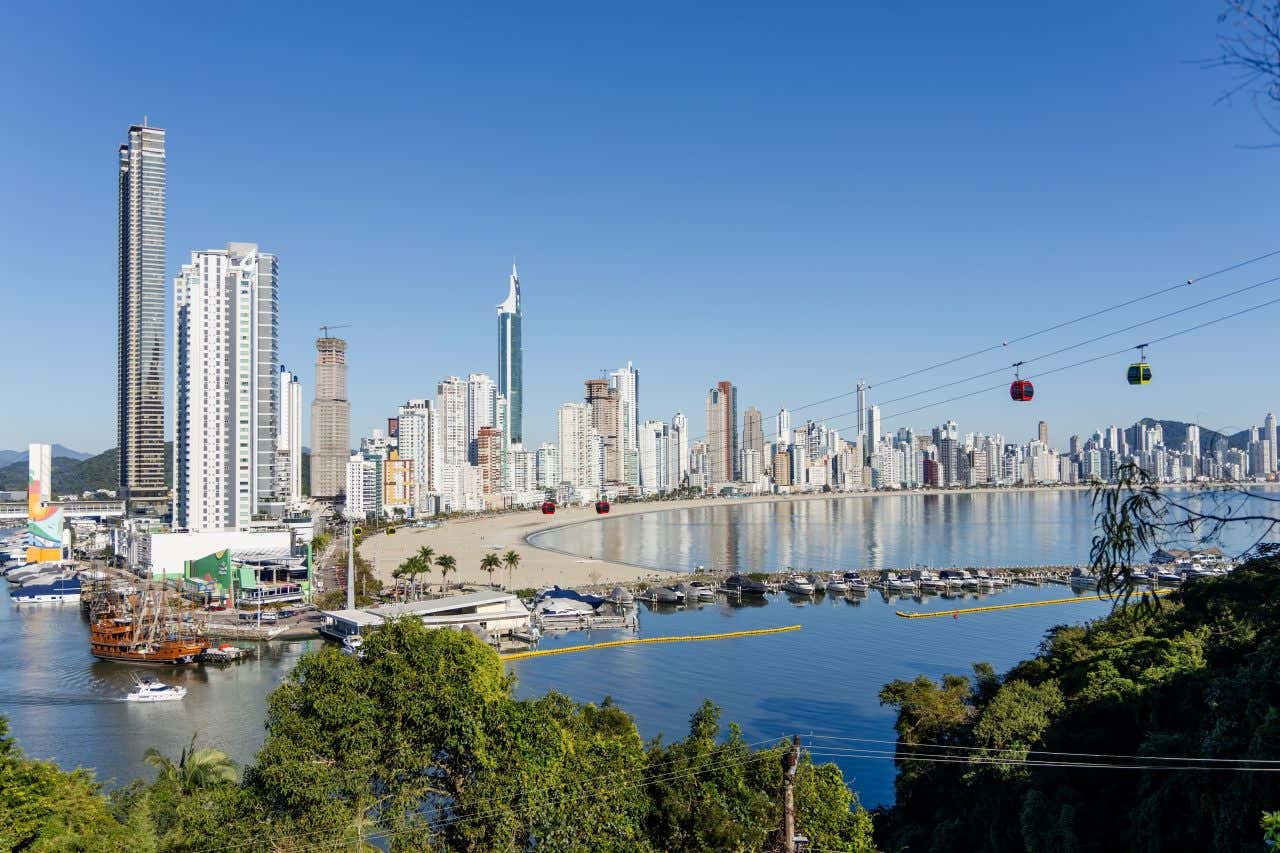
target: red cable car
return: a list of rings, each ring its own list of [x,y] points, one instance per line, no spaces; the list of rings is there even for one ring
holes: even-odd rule
[[[556,510],[556,505],[554,501],[547,500],[543,502],[541,506],[541,512],[545,515],[553,515]]]
[[[1018,369],[1023,363],[1019,362],[1014,365],[1015,369],[1015,380],[1011,383],[1010,390],[1011,400],[1019,402],[1030,402],[1034,396],[1034,387],[1031,381],[1021,379],[1019,373]]]
[[[606,500],[600,500],[596,502],[595,507],[597,514],[607,514],[610,510],[610,503]]]

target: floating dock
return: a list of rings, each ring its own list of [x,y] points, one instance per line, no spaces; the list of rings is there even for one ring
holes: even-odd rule
[[[1115,601],[1112,596],[1095,595],[996,605],[990,605],[977,607],[924,612],[907,612],[899,610],[895,611],[897,616],[909,619],[935,618],[1016,609],[1083,602],[1106,601]],[[1147,594],[1164,595],[1174,591],[1170,589],[1159,589]]]
[[[514,653],[500,656],[503,661],[511,661],[616,647],[651,644],[708,641],[770,635],[800,630],[802,625],[792,625],[777,628],[730,632],[717,634],[629,639],[546,650],[537,650]]]

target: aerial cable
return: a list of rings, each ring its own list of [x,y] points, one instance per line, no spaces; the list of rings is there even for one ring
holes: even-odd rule
[[[865,390],[891,383],[1014,345],[1146,300],[1188,287],[1215,277],[1280,255],[1280,248],[1188,279],[1150,292],[1002,342],[882,380],[865,384]],[[1201,302],[1101,336],[1023,361],[1027,362],[1044,359],[1137,327],[1182,313],[1280,280],[1275,276]],[[1008,371],[1006,366],[922,391],[889,400],[888,403],[897,402],[951,386]],[[795,413],[857,394],[856,389],[787,409],[788,413]],[[708,432],[690,440],[706,440],[718,430]],[[830,416],[824,420],[855,414],[857,410]],[[764,433],[766,438],[776,436],[776,431]]]
[[[1126,760],[1211,762],[1226,763],[1280,765],[1280,760],[1262,759],[1204,758],[1184,756],[1169,756],[1072,752],[1029,749],[1027,753],[1062,757],[1103,758]],[[818,740],[828,740],[885,745],[898,745],[899,741],[893,740],[817,734],[813,733],[801,733],[802,737]],[[992,747],[971,746],[922,742],[906,745],[910,750],[925,749],[971,751],[993,751]],[[837,748],[821,744],[815,744],[820,749]]]

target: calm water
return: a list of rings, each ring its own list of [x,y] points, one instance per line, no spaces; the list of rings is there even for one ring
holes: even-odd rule
[[[520,695],[530,697],[554,688],[585,702],[611,696],[634,716],[644,737],[685,735],[689,716],[704,698],[714,699],[753,742],[795,731],[892,740],[892,714],[878,705],[877,692],[889,679],[968,671],[972,661],[989,661],[1000,671],[1034,652],[1046,629],[1057,623],[1083,621],[1104,614],[1109,605],[1091,602],[943,619],[907,620],[894,616],[894,609],[950,609],[958,604],[936,598],[890,603],[874,591],[866,600],[796,603],[782,595],[758,607],[731,607],[723,603],[677,612],[640,611],[641,636],[672,636],[802,624],[799,632],[759,638],[601,650],[513,663]],[[793,565],[818,569],[863,566],[1080,563],[1087,554],[1092,519],[1087,494],[1043,492],[753,504],[624,517],[547,532],[539,541],[552,547],[652,566],[764,569]],[[127,781],[147,773],[140,756],[151,745],[175,755],[195,730],[245,763],[262,743],[266,694],[286,675],[299,655],[320,641],[263,645],[257,658],[237,665],[163,670],[163,678],[189,688],[182,702],[138,706],[121,701],[136,667],[94,660],[87,652],[87,625],[76,606],[14,607],[0,584],[0,710],[28,754],[97,769],[100,778]],[[889,760],[845,759],[842,767],[867,804],[891,801],[893,769]],[[994,603],[1064,597],[1068,588],[1054,585],[1038,588],[1018,586],[987,597]],[[544,640],[544,648],[624,637],[616,632],[577,632]]]

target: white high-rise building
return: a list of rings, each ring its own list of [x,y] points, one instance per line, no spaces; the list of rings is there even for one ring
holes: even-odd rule
[[[690,438],[687,418],[682,412],[678,412],[673,415],[669,429],[670,451],[670,488],[675,489],[681,488],[686,482],[690,471]]]
[[[467,378],[466,408],[468,451],[468,460],[473,464],[477,462],[478,453],[476,440],[482,427],[493,427],[498,425],[497,390],[496,383],[486,374],[471,373]]]
[[[441,380],[437,387],[437,425],[439,432],[440,457],[441,462],[436,490],[443,498],[447,510],[458,510],[462,508],[464,501],[465,468],[468,464],[469,441],[467,411],[468,383],[458,377],[451,376]]]
[[[868,431],[868,441],[872,447],[878,447],[881,439],[881,419],[879,406],[875,405],[870,405],[867,410],[866,426]]]
[[[279,502],[275,472],[280,411],[278,341],[278,261],[274,255],[260,252],[256,243],[230,243],[225,250],[196,251],[175,279],[175,351],[174,526],[195,531],[248,527],[253,515]]]
[[[382,485],[381,466],[378,460],[366,457],[363,453],[356,453],[351,456],[346,468],[345,505],[345,516],[350,519],[362,519],[371,514],[377,515],[381,509]]]
[[[536,487],[540,489],[554,489],[559,483],[561,479],[560,451],[554,444],[543,442],[536,451]]]
[[[649,420],[644,423],[640,431],[639,451],[640,469],[640,486],[644,494],[658,494],[670,490],[670,434],[667,425],[659,420]]]
[[[600,444],[598,436],[591,424],[591,408],[589,404],[568,402],[562,405],[558,413],[558,439],[560,455],[561,482],[569,484],[583,497],[601,486],[600,471]]]
[[[438,510],[439,480],[442,451],[440,445],[436,413],[431,401],[426,399],[417,399],[408,401],[398,408],[398,445],[399,458],[411,460],[414,482],[415,513],[420,515],[433,513]]]
[[[626,367],[615,370],[609,376],[610,387],[618,391],[618,452],[621,465],[623,481],[633,486],[640,486],[638,452],[639,430],[638,403],[638,372],[629,360]]]
[[[1273,413],[1269,413],[1265,416],[1262,439],[1268,441],[1273,452],[1273,462],[1272,466],[1269,470],[1273,472],[1280,469],[1280,465],[1274,457],[1280,454],[1274,453],[1280,445],[1277,445],[1277,424],[1276,417]]]
[[[789,411],[784,408],[779,410],[776,416],[776,442],[781,445],[785,446],[792,443],[791,424],[791,416]]]
[[[288,506],[299,505],[302,501],[301,474],[302,441],[301,434],[302,420],[301,416],[302,400],[301,383],[296,375],[288,371],[282,365],[279,379],[280,393],[280,413],[277,437],[277,494]]]

